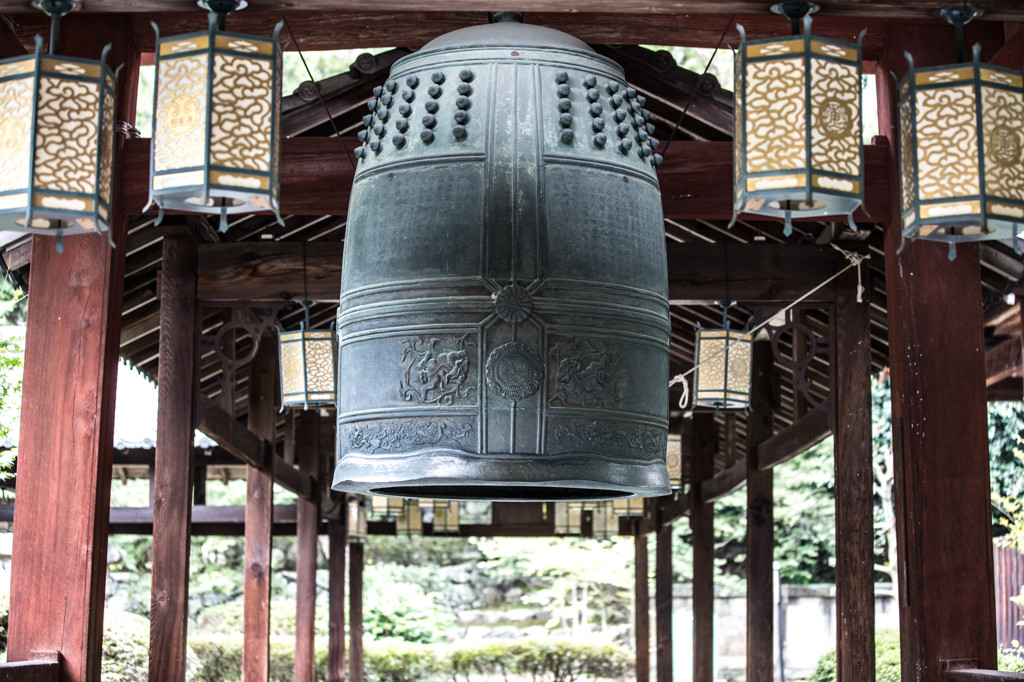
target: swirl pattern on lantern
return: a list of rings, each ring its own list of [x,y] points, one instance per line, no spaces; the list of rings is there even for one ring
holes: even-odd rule
[[[946,199],[951,196],[967,196],[979,194],[978,141],[976,122],[976,103],[973,87],[968,85],[916,91],[916,124],[918,177],[921,200]]]
[[[204,165],[204,147],[206,107],[205,93],[208,56],[203,54],[186,57],[161,59],[159,66],[158,83],[154,131],[154,170],[161,171],[200,166]]]
[[[32,79],[18,79],[0,83],[0,191],[26,190],[29,182],[29,149],[30,135],[25,122],[30,120],[32,100]]]
[[[817,170],[852,175],[859,175],[861,150],[860,129],[860,78],[856,66],[814,59],[811,66],[812,166]]]
[[[706,398],[724,398],[726,393],[748,395],[750,391],[750,368],[751,350],[750,335],[737,331],[713,330],[699,330],[699,368],[696,381],[696,396],[698,400]]]
[[[99,192],[100,199],[110,205],[112,201],[112,166],[115,99],[111,90],[105,90],[104,97],[102,123],[102,139],[100,152],[101,158]]]
[[[899,114],[900,140],[901,204],[903,213],[910,209],[915,199],[916,189],[916,178],[913,165],[913,153],[914,147],[912,138],[913,122],[913,110],[911,98],[907,97],[900,103]]]
[[[746,69],[746,143],[747,171],[753,173],[800,169],[805,168],[806,129],[804,87],[805,70],[803,58],[748,63]]]
[[[303,333],[301,341],[287,339],[292,336],[298,337],[298,334],[283,336],[280,350],[282,370],[281,375],[283,392],[286,396],[306,394],[333,394],[335,390],[333,358],[334,354],[334,346],[332,332],[312,330]]]
[[[215,61],[213,80],[211,114],[211,138],[210,142],[211,164],[230,168],[269,172],[271,168],[271,143],[273,100],[273,78],[272,61],[229,55],[218,55]]]
[[[1021,124],[1024,119],[1024,97],[1020,91],[1010,91],[989,87],[982,87],[982,125],[985,137],[985,154],[986,190],[989,194],[1007,199],[1024,200],[1024,169],[1021,164],[1024,135]]]
[[[44,77],[40,79],[36,121],[35,184],[51,190],[90,193],[96,190],[96,154],[99,138],[99,83]]]

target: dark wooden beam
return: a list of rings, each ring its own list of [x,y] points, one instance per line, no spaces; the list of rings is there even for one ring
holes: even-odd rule
[[[243,591],[244,610],[242,678],[249,682],[266,682],[269,678],[269,647],[270,629],[271,547],[273,512],[273,490],[274,476],[272,468],[248,465],[247,470],[247,488],[245,530],[245,557]],[[264,442],[273,443],[275,439],[275,397],[277,366],[276,348],[268,335],[264,335],[250,367],[248,425],[250,431]]]
[[[673,678],[672,616],[673,610],[673,601],[672,540],[673,526],[667,525],[659,528],[655,534],[656,541],[655,556],[655,576],[656,682],[672,682]]]
[[[650,607],[649,584],[648,545],[646,533],[636,532],[634,538],[634,630],[636,661],[635,665],[636,677],[636,682],[650,682]]]
[[[1022,343],[1020,338],[1010,338],[986,350],[984,355],[985,361],[986,386],[992,386],[1008,378],[1021,376],[1024,371],[1024,357],[1022,357]]]
[[[102,235],[64,237],[64,253],[57,253],[53,237],[32,237],[31,295],[27,324],[21,413],[17,528],[11,566],[10,618],[7,657],[10,662],[28,661],[35,650],[60,651],[62,679],[72,682],[98,681],[100,675],[115,398],[125,261],[124,250],[111,249]],[[120,115],[133,118],[138,59],[127,17],[65,17],[59,54],[97,60],[110,35],[118,35],[108,62],[127,65],[122,77],[131,84],[119,92]],[[125,238],[126,222],[116,219],[111,226],[115,242]]]
[[[297,512],[296,565],[296,644],[294,662],[294,682],[314,682],[316,674],[314,640],[315,636],[316,594],[317,590],[316,577],[320,513],[319,496],[315,495],[312,500],[300,499],[296,502]],[[308,478],[315,481],[319,468],[319,413],[306,411],[295,418],[295,449],[300,472]],[[314,485],[312,491],[318,491],[318,486]]]
[[[753,343],[750,412],[747,425],[747,453],[744,461],[747,467],[747,533],[746,538],[747,600],[747,671],[746,678],[748,682],[773,682],[773,634],[774,630],[773,569],[774,534],[773,529],[773,470],[761,471],[756,466],[756,445],[768,439],[772,434],[773,415],[772,386],[773,357],[770,344],[766,342]]]
[[[803,296],[837,272],[845,262],[829,246],[769,244],[764,243],[731,245],[696,243],[672,243],[667,245],[670,302],[675,305],[692,305],[725,299],[727,290],[730,299],[745,302],[787,302]],[[225,302],[244,301],[279,302],[303,300],[304,295],[316,301],[339,301],[342,245],[338,243],[317,243],[315,247],[307,247],[303,271],[303,243],[283,242],[269,243],[247,242],[200,245],[199,253],[198,298],[206,302]],[[815,291],[806,300],[813,303],[831,303],[835,296],[834,286],[828,284]],[[730,274],[728,284],[723,273],[727,270]]]
[[[363,586],[364,546],[360,544],[349,544],[349,567],[350,607],[349,620],[350,638],[349,675],[348,682],[364,682],[363,637]]]
[[[344,682],[346,670],[345,661],[345,585],[347,581],[346,570],[347,536],[346,522],[342,520],[328,520],[329,555],[328,557],[329,593],[327,682]]]
[[[799,455],[831,435],[832,409],[829,403],[809,412],[792,424],[756,446],[756,465],[759,471],[766,471]],[[835,357],[842,361],[842,356],[837,353]]]
[[[950,261],[944,244],[919,241],[901,245],[899,221],[894,221],[885,227],[885,264],[892,398],[892,419],[899,567],[902,674],[903,682],[941,682],[943,659],[975,658],[978,668],[996,668],[996,643],[982,307],[980,297],[963,294],[982,290],[977,244],[959,245],[957,259]],[[912,53],[917,67],[949,63],[952,29],[923,31],[918,27],[892,24],[886,31],[886,52],[879,66],[882,73],[894,72],[898,78],[907,70],[904,50]],[[889,137],[895,151],[896,119],[895,86],[889,78],[878,79],[880,132]],[[891,179],[894,198],[899,179],[894,173]],[[936,500],[955,500],[955,504],[937,504]]]
[[[870,301],[856,301],[857,273],[851,270],[838,279],[832,340],[833,358],[833,397],[835,497],[837,682],[856,682],[875,679],[874,524],[871,379]]]
[[[667,245],[669,277],[669,297],[672,305],[694,305],[727,299],[743,302],[790,302],[806,294],[837,272],[841,267],[836,251],[828,246],[755,243],[749,244],[671,243]],[[805,300],[810,302],[831,303],[834,299],[834,287],[830,284],[819,289]]]
[[[339,301],[342,251],[342,243],[277,242],[273,243],[245,242],[201,245],[199,253],[198,298],[205,302],[232,302],[242,300],[256,302],[300,301],[306,299],[321,302],[335,302]]]
[[[710,1],[643,4],[636,0],[618,5],[608,1],[596,5],[579,2],[559,5],[556,12],[546,0],[535,0],[522,8],[531,23],[566,31],[587,43],[628,44],[684,43],[691,47],[716,47],[734,11],[737,16],[725,36],[725,45],[739,45],[735,24],[743,24],[749,38],[762,38],[789,34],[789,23],[765,12],[763,5],[752,1],[723,3]],[[486,12],[495,6],[485,3],[459,7],[459,12],[438,13],[436,4],[403,4],[397,0],[379,6],[368,1],[338,5],[325,0],[315,0],[300,11],[287,12],[288,20],[302,50],[319,50],[394,46],[399,41],[403,46],[417,48],[441,34],[470,25],[486,23]],[[881,50],[885,17],[911,18],[919,22],[933,23],[932,7],[922,3],[894,3],[890,1],[867,3],[822,2],[823,10],[814,22],[814,34],[854,43],[861,28],[869,29],[864,48],[866,60],[876,60]],[[152,49],[154,35],[148,20],[156,19],[163,35],[206,29],[194,8],[186,7],[187,0],[174,0],[177,5],[150,0],[131,10],[169,13],[152,16],[135,15],[136,38]],[[975,4],[988,9],[984,18],[993,22],[973,22],[969,28],[969,43],[980,41],[991,55],[997,34],[990,24],[999,21],[1021,20],[1022,13],[1012,0],[1001,0],[1000,5],[982,1]],[[280,13],[249,11],[232,17],[231,30],[270,36]],[[118,0],[99,0],[101,6]],[[108,10],[98,9],[92,11],[125,11],[121,8]]]
[[[663,164],[657,170],[662,193],[664,217],[676,220],[698,219],[713,220],[729,220],[733,217],[732,182],[732,143],[676,141],[671,144]],[[325,138],[298,137],[281,140],[281,213],[291,215],[346,215],[354,172],[348,157],[340,147],[343,143],[350,151],[360,144],[353,138]],[[890,214],[888,178],[888,151],[881,145],[865,146],[865,208],[870,217],[862,212],[854,214],[858,221],[865,222],[889,220]],[[121,198],[122,210],[130,214],[139,214],[148,201],[149,139],[129,140],[121,174],[125,178]]]
[[[714,503],[701,502],[697,497],[697,486],[691,486],[691,496],[690,528],[692,532],[693,564],[693,682],[714,682],[714,584],[715,562]],[[694,444],[690,481],[705,481],[713,473],[718,431],[713,413],[695,413],[692,422]]]
[[[1007,38],[1005,43],[999,50],[999,51],[988,60],[990,64],[1018,70],[1024,68],[1024,29],[1019,28]]]
[[[196,397],[195,372],[198,308],[196,300],[196,256],[197,242],[194,229],[182,226],[181,232],[165,236],[163,243],[163,275],[160,293],[160,374],[163,379],[158,385],[157,436],[153,469],[153,532],[149,670],[151,679],[165,679],[171,682],[184,682],[186,673],[189,566],[193,476],[193,447]]]
[[[699,490],[699,498],[702,503],[711,503],[739,489],[746,483],[747,475],[747,467],[746,458],[740,458],[726,470],[720,472],[713,477],[697,483]]]
[[[300,499],[311,501],[315,499],[318,491],[316,479],[288,464],[280,457],[274,455],[271,459],[271,471],[274,482],[296,494]]]
[[[658,498],[659,504],[656,511],[657,523],[659,527],[664,527],[672,524],[677,520],[689,514],[691,507],[690,497],[679,493],[673,493],[673,495],[665,498]]]
[[[194,535],[240,536],[244,534],[245,506],[214,506],[194,505],[192,509],[192,519],[191,528]],[[109,520],[110,534],[151,535],[153,530],[153,509],[149,507],[110,508]],[[274,509],[274,536],[294,536],[296,532],[296,509],[294,505],[276,505]],[[0,521],[11,522],[14,518],[14,505],[0,505]]]
[[[220,447],[243,462],[251,466],[262,467],[266,465],[272,454],[264,441],[223,410],[217,407],[208,407],[201,412],[198,429],[213,439],[217,441]]]

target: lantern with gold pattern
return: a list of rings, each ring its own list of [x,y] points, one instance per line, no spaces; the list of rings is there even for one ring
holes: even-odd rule
[[[1018,235],[1024,228],[1024,72],[982,64],[979,46],[975,46],[972,62],[915,69],[909,52],[910,69],[899,85],[899,119],[902,237],[949,242],[951,258],[955,257],[955,243],[994,239],[1010,240],[1018,253],[1022,252]],[[979,12],[970,8],[954,7],[941,13],[957,27],[958,62],[963,62],[963,24]]]
[[[271,210],[279,217],[279,167],[281,52],[277,39],[281,24],[276,27],[272,39],[223,32],[225,14],[245,4],[236,2],[216,14],[211,12],[209,31],[157,39],[153,134],[150,173],[150,202],[157,204],[161,213],[166,209],[221,215],[221,231],[227,230],[226,214]]]
[[[57,251],[62,251],[62,235],[109,231],[112,195],[114,128],[117,76],[105,63],[109,45],[103,51],[100,62],[54,55],[60,16],[71,10],[76,3],[57,0],[44,0],[35,4],[53,18],[49,55],[41,52],[42,38],[37,35],[33,54],[0,61],[0,229],[57,236]]]
[[[853,228],[852,214],[863,202],[863,175],[861,129],[861,44],[849,44],[810,35],[810,12],[817,8],[810,3],[781,3],[771,9],[788,16],[798,25],[791,12],[803,17],[803,35],[746,41],[742,26],[738,26],[742,41],[735,65],[734,214],[747,213],[785,218],[785,235],[792,233],[791,218],[847,215]]]

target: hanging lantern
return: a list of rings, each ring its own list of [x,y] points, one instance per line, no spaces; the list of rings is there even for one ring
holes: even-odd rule
[[[808,218],[832,215],[848,215],[851,228],[855,228],[852,215],[863,201],[862,129],[861,122],[861,46],[811,36],[809,14],[818,8],[811,3],[780,3],[771,9],[790,18],[796,28],[803,17],[804,32],[789,37],[747,41],[741,25],[737,27],[742,40],[735,64],[734,214],[745,213],[785,218],[785,235],[792,233],[792,217]]]
[[[624,499],[618,499],[613,501],[613,509],[615,514],[619,516],[632,517],[640,517],[644,516],[644,502],[643,498],[626,498]]]
[[[750,402],[752,336],[748,332],[731,329],[728,317],[728,302],[724,302],[723,327],[719,329],[698,329],[696,333],[694,407],[711,407],[716,409],[746,409]],[[681,460],[678,486],[682,486]]]
[[[641,95],[626,85],[622,68],[563,32],[508,21],[453,31],[398,61],[370,103],[352,190],[342,274],[335,489],[410,497],[517,500],[570,500],[663,495],[670,491],[665,466],[669,325],[664,227],[655,167],[660,161]]]
[[[336,378],[335,374],[336,340],[333,324],[329,329],[310,329],[309,301],[302,301],[306,319],[297,331],[279,331],[279,360],[282,407],[301,406],[306,410],[311,405],[332,404],[335,399]]]
[[[975,45],[972,62],[915,69],[909,52],[910,69],[899,85],[899,120],[902,226],[903,237],[949,242],[951,259],[955,257],[955,243],[995,239],[1011,241],[1017,253],[1022,253],[1019,235],[1024,228],[1024,164],[1021,157],[1024,146],[1024,72],[987,65],[980,61],[980,47]],[[957,27],[957,62],[963,62],[963,24],[981,12],[971,8],[955,7],[941,13]]]
[[[568,503],[562,502],[554,502],[554,531],[556,535],[579,535],[581,532],[583,510],[576,508],[570,508]]]
[[[681,436],[677,434],[670,434],[668,437],[666,457],[666,464],[669,474],[670,485],[674,491],[683,488],[683,481],[682,448]]]
[[[350,496],[348,502],[347,525],[347,540],[349,544],[361,544],[365,543],[368,533],[368,522],[365,501],[359,496]]]
[[[433,511],[433,534],[455,534],[459,533],[459,503],[452,501],[449,505],[443,506],[434,506]]]
[[[74,3],[60,0],[42,0],[35,5],[51,16],[50,54],[41,53],[42,37],[37,35],[33,54],[0,61],[0,190],[0,229],[57,236],[57,252],[63,251],[61,236],[93,232],[109,232],[111,215],[115,113],[117,74],[104,63],[110,46],[105,47],[99,61],[57,56],[59,18],[73,8]]]
[[[422,534],[422,513],[419,507],[418,501],[414,499],[405,499],[402,511],[396,518],[396,535],[418,535]]]
[[[592,536],[595,538],[610,538],[619,534],[619,519],[615,511],[611,501],[601,502],[597,509],[591,511],[592,527]]]
[[[569,509],[583,511],[591,511],[596,509],[600,506],[600,502],[592,500],[585,501],[571,501],[567,502]]]
[[[398,498],[382,496],[371,496],[371,512],[375,518],[391,518],[402,514],[405,506],[403,498]]]
[[[159,206],[161,221],[164,209],[220,215],[220,231],[227,230],[227,214],[272,210],[283,226],[279,213],[279,183],[281,80],[281,51],[277,41],[280,22],[270,39],[224,32],[226,14],[246,6],[244,0],[223,1],[210,15],[208,31],[164,38],[157,35],[153,133],[150,172],[150,203]]]

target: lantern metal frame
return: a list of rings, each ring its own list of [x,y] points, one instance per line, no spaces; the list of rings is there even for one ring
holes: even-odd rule
[[[731,390],[729,380],[732,367],[730,360],[733,348],[742,343],[750,349],[746,352],[747,359],[752,356],[753,337],[749,331],[733,329],[728,316],[729,301],[723,301],[723,324],[721,328],[703,328],[698,324],[696,333],[693,402],[693,407],[708,407],[716,409],[748,409],[750,404],[751,362],[747,362],[747,392]],[[720,346],[724,340],[724,349],[713,351],[715,357],[724,353],[722,364],[722,385],[712,390],[701,387],[701,366],[707,363],[708,359],[702,357],[702,347],[706,347],[705,342],[714,340]]]
[[[864,164],[863,157],[860,83],[863,73],[861,43],[867,29],[861,31],[857,44],[853,44],[811,35],[811,13],[817,9],[810,3],[780,3],[772,8],[776,13],[787,15],[794,27],[794,35],[788,38],[772,38],[747,41],[743,25],[736,25],[742,41],[735,62],[734,173],[734,214],[730,227],[742,213],[784,218],[784,235],[792,234],[792,217],[810,218],[834,215],[846,215],[851,229],[857,230],[852,214],[862,206],[864,198]],[[801,59],[804,106],[803,167],[752,172],[748,168],[748,93],[746,64],[786,60]],[[856,68],[856,117],[846,114],[845,131],[834,139],[847,135],[856,139],[856,174],[825,169],[815,159],[815,111],[812,105],[813,75],[812,63],[817,61]],[[797,16],[802,17],[804,33],[796,34]],[[843,107],[831,99],[824,104],[838,111]],[[766,185],[758,189],[758,183]]]
[[[1018,254],[1022,252],[1020,234],[1024,227],[1024,165],[1021,160],[1024,147],[1024,71],[989,65],[980,60],[980,45],[974,45],[972,61],[964,62],[963,25],[980,14],[980,9],[954,7],[940,10],[939,15],[952,23],[956,30],[957,64],[915,68],[911,54],[905,53],[910,68],[898,85],[899,141],[898,157],[901,175],[901,239],[920,239],[949,243],[950,259],[956,256],[956,244],[987,240],[1008,240]],[[962,100],[973,120],[976,158],[967,149],[958,160],[948,158],[931,165],[935,168],[977,163],[971,170],[970,191],[960,194],[949,191],[942,196],[922,198],[922,184],[940,186],[947,191],[962,187],[966,183],[944,183],[922,176],[919,126],[923,99],[930,93],[947,93],[941,106],[951,110]],[[987,93],[1002,93],[1004,108],[1016,107],[1019,118],[1014,125],[997,124],[987,119],[988,109],[996,107],[995,96]],[[933,147],[948,151],[948,146],[939,144],[938,136],[933,136]],[[991,194],[995,184],[1001,185],[1002,195]],[[991,132],[997,133],[994,139],[988,139]],[[993,130],[986,131],[987,122]]]
[[[311,300],[302,300],[305,318],[297,331],[286,331],[278,328],[279,340],[279,375],[281,390],[281,408],[302,406],[305,410],[311,406],[334,404],[336,398],[337,382],[337,365],[338,345],[334,322],[326,329],[311,329],[310,312]],[[309,370],[310,344],[322,344],[329,341],[331,346],[329,357],[331,375],[328,390],[310,392]],[[301,344],[302,372],[301,390],[288,391],[288,387],[292,387],[298,377],[286,376],[286,348],[294,344]]]
[[[271,210],[281,226],[279,169],[280,163],[282,52],[278,39],[283,22],[278,22],[270,39],[224,31],[225,18],[228,13],[246,6],[242,0],[211,0],[213,4],[201,0],[198,5],[211,8],[208,30],[162,38],[157,24],[151,24],[156,34],[155,79],[153,103],[153,133],[150,158],[149,202],[144,210],[155,203],[159,210],[157,224],[161,223],[165,209],[194,213],[220,214],[220,232],[228,229],[227,215]],[[211,149],[214,113],[213,107],[215,66],[218,57],[241,58],[270,62],[270,128],[267,170],[213,164]],[[167,59],[182,59],[206,54],[206,72],[203,91],[198,95],[205,98],[205,107],[194,113],[202,130],[202,163],[157,170],[157,155],[161,124],[158,118],[161,80],[161,62]],[[260,46],[269,45],[269,54],[260,53]]]
[[[80,5],[68,0],[38,0],[32,4],[51,17],[50,45],[47,53],[42,52],[42,36],[36,36],[34,54],[0,60],[0,90],[17,88],[18,81],[31,81],[31,103],[27,118],[29,131],[15,130],[17,120],[11,116],[1,123],[10,128],[6,139],[27,138],[16,152],[27,152],[22,180],[16,181],[14,172],[4,182],[24,183],[16,188],[13,184],[0,191],[0,229],[57,237],[56,251],[63,252],[62,236],[106,232],[113,247],[109,234],[112,211],[114,167],[114,118],[117,101],[117,84],[120,68],[113,70],[105,62],[112,46],[104,46],[99,61],[58,55],[60,18]],[[95,140],[86,164],[81,169],[85,189],[69,188],[67,179],[52,178],[52,185],[64,184],[63,188],[51,186],[39,179],[41,145],[53,141],[40,139],[52,126],[40,128],[38,118],[44,113],[63,122],[68,113],[58,100],[56,109],[41,110],[44,81],[56,81],[88,87],[96,93],[96,105],[89,120],[95,123]],[[77,146],[89,140],[89,136],[77,135],[75,141]],[[11,92],[11,97],[24,98],[27,93]],[[61,168],[61,177],[68,175],[68,168]]]

